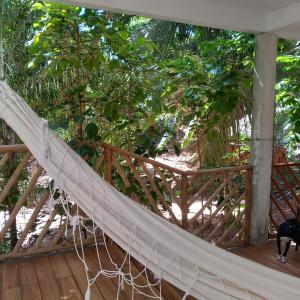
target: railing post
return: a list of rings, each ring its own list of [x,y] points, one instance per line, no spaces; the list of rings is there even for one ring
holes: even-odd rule
[[[104,159],[105,163],[104,170],[104,179],[111,184],[112,184],[112,150],[109,148],[105,147],[104,152]]]
[[[181,203],[182,221],[182,228],[187,230],[188,228],[188,202],[187,204],[188,196],[188,179],[187,175],[183,174],[181,178]]]
[[[252,174],[253,170],[251,169],[247,169],[249,170],[246,170],[244,179],[245,181],[245,207],[246,211],[245,216],[245,243],[247,246],[250,242],[250,236],[251,216],[251,208],[252,188]]]

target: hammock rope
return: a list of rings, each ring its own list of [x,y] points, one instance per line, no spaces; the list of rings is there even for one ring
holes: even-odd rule
[[[72,216],[65,198],[60,197],[59,201],[65,205],[65,211],[69,214],[68,220],[78,232],[84,224],[85,215],[80,215],[80,210],[93,221],[95,232],[101,229],[102,234],[108,236],[124,250],[128,259],[134,258],[144,266],[144,270],[149,269],[159,279],[153,284],[147,278],[147,286],[154,288],[160,286],[161,291],[161,278],[165,280],[182,290],[185,294],[184,299],[189,295],[202,299],[300,299],[300,279],[273,270],[235,255],[212,245],[194,236],[151,212],[144,207],[120,193],[96,174],[92,168],[50,130],[45,122],[36,115],[21,97],[16,94],[5,82],[0,82],[0,115],[19,136],[40,164],[55,182],[55,189],[62,191],[79,207]],[[97,274],[119,278],[118,296],[125,282],[130,284],[136,292],[144,292],[131,271],[127,272],[123,270],[116,263],[116,271],[105,270],[101,262],[101,258],[98,252],[99,271]],[[88,287],[96,280],[87,275]],[[162,291],[152,296],[162,300]],[[90,296],[90,289],[87,290],[86,299]],[[105,244],[106,249],[109,256],[109,246]],[[86,272],[88,272],[88,266],[84,265]],[[85,259],[81,254],[83,264]]]

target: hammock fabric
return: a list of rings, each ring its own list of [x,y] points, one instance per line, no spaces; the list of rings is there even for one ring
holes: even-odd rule
[[[59,187],[66,192],[79,207],[113,240],[129,254],[158,276],[198,299],[300,299],[300,279],[275,271],[211,245],[163,219],[120,193],[95,173],[93,169],[49,129],[46,121],[38,117],[19,95],[15,93],[5,82],[0,82],[0,115],[19,136],[37,160],[54,180]]]

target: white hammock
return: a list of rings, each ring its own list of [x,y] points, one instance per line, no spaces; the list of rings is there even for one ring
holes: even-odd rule
[[[184,291],[199,299],[300,299],[300,280],[296,278],[270,269],[235,255],[212,245],[196,237],[156,215],[117,191],[100,177],[72,150],[48,128],[47,123],[36,115],[20,96],[16,94],[5,82],[0,82],[0,115],[19,136],[37,160],[55,181],[58,186],[67,193],[96,224],[121,247],[140,262],[159,276]]]

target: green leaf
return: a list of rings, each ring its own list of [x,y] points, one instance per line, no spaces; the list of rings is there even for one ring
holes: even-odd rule
[[[108,102],[105,106],[104,110],[104,114],[110,122],[111,121],[115,121],[119,119],[119,114],[118,109],[116,103],[112,102]]]
[[[64,130],[68,129],[69,123],[69,119],[67,118],[63,118],[62,120],[51,122],[49,124],[50,128],[55,131],[59,129],[66,129]]]
[[[282,63],[295,63],[300,62],[300,56],[289,55],[285,55],[283,56],[278,56],[277,58],[277,62]]]
[[[142,131],[146,131],[147,129],[155,124],[155,117],[154,115],[150,115],[145,121],[144,119],[144,123],[143,121],[141,127]]]
[[[195,125],[195,121],[194,119],[192,120],[191,121],[187,130],[185,133],[185,135],[181,145],[181,148],[184,149],[189,145],[192,140],[195,133],[195,128],[194,123]]]
[[[122,31],[118,34],[120,34],[120,36],[123,40],[127,40],[129,36],[129,33],[126,31]]]
[[[108,65],[108,66],[111,71],[115,69],[115,68],[119,66],[119,61],[117,60],[111,60]]]
[[[185,97],[191,97],[192,96],[194,92],[192,88],[187,88],[185,91]]]
[[[60,197],[61,194],[60,194],[59,190],[55,190],[54,194],[53,195],[53,199],[56,200]]]
[[[151,105],[153,113],[159,114],[160,112],[161,114],[162,108],[160,101],[158,99],[154,99],[156,100],[151,101]]]
[[[97,136],[98,132],[98,126],[94,123],[90,123],[86,125],[85,129],[87,138],[89,139],[93,139]]]

